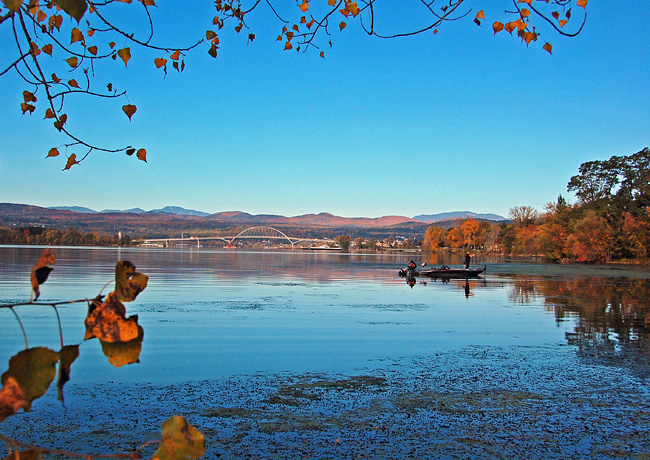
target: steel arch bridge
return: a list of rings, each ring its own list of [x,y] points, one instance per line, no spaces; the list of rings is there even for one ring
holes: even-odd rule
[[[258,226],[254,227],[250,227],[234,236],[228,243],[230,247],[234,241],[238,239],[255,239],[266,240],[275,239],[286,240],[293,246],[297,243],[304,240],[303,239],[290,237],[281,231],[271,227],[263,226]]]
[[[292,237],[279,230],[272,227],[264,226],[250,227],[240,232],[232,238],[220,236],[216,237],[194,237],[168,238],[146,239],[143,241],[144,245],[163,245],[168,248],[171,242],[194,245],[200,248],[200,240],[221,240],[228,244],[229,248],[237,239],[278,240],[285,240],[289,242],[293,248],[298,243],[307,241],[325,243],[333,243],[332,239],[304,238]]]

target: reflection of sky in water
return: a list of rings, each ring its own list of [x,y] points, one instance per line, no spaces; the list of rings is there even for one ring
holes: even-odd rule
[[[574,331],[576,314],[566,314],[567,321],[557,321],[549,307],[544,286],[558,269],[562,278],[567,266],[531,265],[537,273],[522,283],[517,274],[524,267],[511,264],[490,264],[485,278],[466,282],[459,280],[418,282],[412,289],[396,273],[408,260],[409,255],[369,255],[298,252],[182,251],[54,248],[57,258],[54,271],[42,290],[42,300],[93,297],[112,276],[112,267],[119,258],[131,260],[140,271],[150,276],[150,284],[137,300],[127,305],[128,314],[137,314],[145,332],[141,363],[116,370],[107,364],[96,339],[83,344],[72,372],[75,382],[113,380],[143,382],[172,382],[216,378],[236,374],[250,374],[259,371],[324,371],[347,372],[380,365],[387,360],[459,349],[474,345],[565,346],[567,332]],[[1,302],[27,300],[29,293],[29,272],[41,249],[0,248],[0,260],[3,270],[0,291]],[[59,349],[54,310],[20,306],[18,311],[25,324],[31,346],[43,345]],[[0,362],[4,362],[22,346],[22,334],[10,310],[0,311],[4,331],[0,345]],[[78,343],[83,336],[84,304],[60,308],[66,342]]]

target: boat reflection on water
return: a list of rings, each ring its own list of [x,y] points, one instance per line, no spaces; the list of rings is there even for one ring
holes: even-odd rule
[[[417,284],[425,286],[430,283],[436,283],[440,285],[448,286],[452,289],[464,292],[465,297],[469,298],[469,297],[473,296],[472,290],[478,287],[487,287],[488,285],[485,279],[481,277],[461,279],[459,278],[451,278],[447,277],[439,278],[432,278],[419,281],[414,277],[405,277],[406,284],[412,288]]]

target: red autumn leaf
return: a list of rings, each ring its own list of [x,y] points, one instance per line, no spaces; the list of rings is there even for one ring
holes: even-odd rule
[[[588,0],[579,0],[575,3],[579,6],[585,9],[588,2]]]
[[[552,45],[550,43],[546,43],[543,47],[544,51],[545,50],[551,54],[552,54]]]
[[[75,88],[79,88],[79,86],[76,80],[74,79],[72,79],[68,81],[68,85]]]
[[[560,27],[564,27],[568,22],[568,20],[564,19],[559,21]]]
[[[303,0],[303,2],[299,7],[302,12],[306,12],[309,8],[309,1],[307,0]]]
[[[315,23],[315,21],[312,17],[311,21],[306,24],[306,26],[308,29],[312,29],[311,28]]]
[[[54,123],[54,126],[60,131],[61,131],[67,120],[67,116],[66,114],[62,114]]]
[[[323,58],[325,58],[324,52],[322,50],[320,53],[320,57]]]
[[[475,19],[485,19],[485,17],[484,10],[480,10],[477,14]]]
[[[71,57],[65,60],[68,64],[69,66],[74,68],[77,67],[78,63],[78,58],[76,57]]]
[[[23,113],[23,114],[29,111],[30,114],[34,112],[36,108],[34,105],[23,102],[22,104],[21,102],[21,109]]]
[[[50,149],[46,158],[51,157],[55,157],[59,155],[59,152],[57,148],[54,148]]]
[[[46,119],[55,118],[55,115],[51,108],[48,108],[46,111],[45,117],[44,118]]]
[[[97,46],[94,46],[94,45],[87,48],[89,52],[93,55],[97,55],[98,51],[98,50]]]
[[[523,8],[520,13],[522,18],[526,18],[526,17],[530,16],[531,13],[530,10]]]
[[[159,68],[160,68],[166,65],[167,61],[167,59],[159,58],[155,58],[154,61],[156,67]]]
[[[43,52],[51,56],[52,56],[53,48],[54,47],[50,44],[45,44],[41,49]]]
[[[25,90],[23,93],[24,102],[37,102],[37,99],[34,94],[30,92]]]
[[[180,57],[180,50],[176,50],[175,52],[171,54],[170,58],[173,60],[178,60]]]
[[[55,83],[59,83],[60,81],[60,80],[56,75],[55,73],[52,73],[52,79]]]
[[[291,43],[292,42],[287,41],[285,45],[284,50],[291,50],[293,47]]]
[[[340,30],[342,31],[347,25],[343,20],[339,25]]]
[[[72,32],[71,33],[71,44],[76,42],[83,41],[84,39],[83,33],[77,28],[73,28]]]
[[[90,37],[92,37],[94,35],[95,31],[94,29],[90,29],[87,31],[87,35]]]
[[[67,163],[63,171],[68,170],[74,165],[79,163],[76,160],[76,154],[71,154],[70,157],[68,157]]]
[[[139,149],[136,154],[136,157],[142,161],[147,162],[146,157],[147,154],[146,149]]]
[[[109,42],[109,46],[112,50],[114,48],[116,44],[114,43],[116,42]]]
[[[328,0],[328,5],[332,6],[333,8],[336,4],[336,0]]]
[[[131,104],[127,104],[122,107],[123,110],[131,122],[131,118],[133,115],[137,111],[137,107],[136,106]]]
[[[504,24],[498,21],[496,21],[493,25],[494,34],[495,34],[503,30],[504,28]]]
[[[47,15],[44,11],[40,10],[39,10],[37,14],[37,21],[40,23],[44,21],[47,17]]]

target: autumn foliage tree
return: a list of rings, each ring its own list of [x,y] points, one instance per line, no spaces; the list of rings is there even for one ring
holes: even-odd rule
[[[82,96],[117,99],[125,116],[130,120],[137,115],[138,106],[127,97],[126,89],[112,84],[110,67],[99,63],[115,61],[115,65],[128,67],[132,58],[150,60],[152,68],[159,68],[162,78],[170,69],[183,72],[189,51],[203,48],[212,59],[218,56],[224,29],[233,29],[251,44],[258,38],[249,25],[249,18],[255,15],[277,24],[277,37],[265,37],[279,42],[279,50],[312,51],[323,57],[332,44],[334,33],[344,32],[349,25],[357,25],[369,36],[381,39],[390,39],[423,34],[436,34],[449,25],[473,21],[476,25],[490,27],[494,34],[509,34],[527,45],[539,42],[544,50],[552,54],[551,35],[571,37],[580,33],[586,21],[587,0],[516,0],[510,1],[422,0],[405,3],[385,0],[288,0],[214,0],[214,14],[205,18],[205,29],[183,33],[189,40],[184,43],[158,43],[155,32],[165,25],[164,14],[170,7],[158,6],[154,0],[3,0],[0,4],[0,26],[12,29],[10,42],[4,43],[0,64],[0,77],[11,72],[17,73],[24,81],[19,108],[23,114],[38,114],[51,122],[67,141],[48,150],[47,156],[53,158],[65,152],[67,169],[81,162],[93,151],[121,153],[147,161],[146,148],[133,146],[109,147],[95,144],[71,128],[70,120],[75,116],[67,110],[66,101]],[[407,29],[400,29],[400,22],[393,19],[396,7],[404,11],[413,19]],[[143,17],[145,26],[132,29],[124,18]],[[543,37],[542,30],[548,31],[549,37]]]

